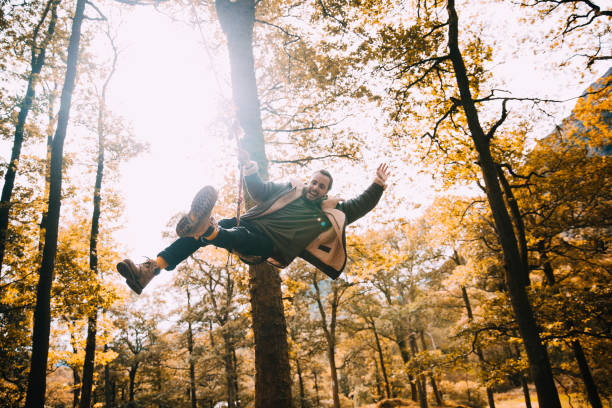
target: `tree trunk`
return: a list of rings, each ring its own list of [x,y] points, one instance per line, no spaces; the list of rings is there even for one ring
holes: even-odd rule
[[[419,404],[420,408],[428,408],[426,384],[424,374],[423,376],[422,372],[417,375],[416,381],[419,397]],[[409,339],[412,355],[414,358],[418,351],[415,336],[411,335]],[[418,370],[421,370],[420,366]]]
[[[340,408],[338,378],[337,367],[335,359],[335,345],[333,341],[328,341],[328,359],[330,370],[330,375],[332,383],[332,387],[333,405],[334,408]]]
[[[73,375],[73,408],[77,407],[79,403],[79,397],[80,385],[81,381],[80,379],[78,367],[72,367]]]
[[[521,261],[524,266],[523,285],[528,286],[530,285],[530,280],[528,262],[528,252],[525,232],[525,228],[518,204],[513,194],[512,189],[505,176],[501,166],[497,166],[499,179],[510,213],[511,219],[515,229],[515,234],[517,238],[519,254],[521,258]]]
[[[382,348],[378,334],[373,318],[370,322],[373,333],[374,333],[375,341],[379,357],[381,370],[385,384],[386,398],[392,398],[391,389],[386,370]]]
[[[315,391],[316,403],[316,407],[320,407],[320,402],[319,389],[317,372],[315,371],[313,371],[314,381]]]
[[[135,387],[135,379],[139,364],[137,361],[135,364],[130,367],[129,372],[129,380],[128,401],[133,403],[134,399]]]
[[[191,317],[190,294],[188,287],[186,291],[187,297],[187,303],[189,315],[187,339],[188,343],[189,363],[189,367],[190,383],[189,392],[191,403],[191,408],[197,408],[196,388],[195,375],[195,358],[193,354],[194,348],[193,330],[192,326]]]
[[[255,408],[274,407],[291,407],[291,383],[286,326],[282,301],[280,278],[277,270],[265,263],[250,267],[250,288],[253,328],[255,344]],[[255,0],[215,0],[216,11],[223,31],[227,39],[231,70],[233,96],[237,111],[238,120],[246,135],[243,141],[243,147],[258,164],[260,174],[265,181],[267,177],[267,161],[261,121],[260,105],[256,82],[252,42],[255,17]]]
[[[461,289],[464,302],[467,311],[468,319],[471,323],[473,320],[473,316],[471,306],[466,288],[465,286],[462,286]],[[480,367],[483,374],[486,373],[485,361],[483,352],[480,346],[478,340],[475,343],[475,349],[480,363]],[[489,408],[495,408],[495,403],[492,389],[488,386],[486,386],[486,392]],[[455,251],[457,262],[459,258]]]
[[[94,364],[96,343],[97,323],[97,309],[94,309],[88,320],[88,326],[83,371],[83,379],[81,389],[81,395],[79,407],[82,408],[89,408],[91,404],[91,394],[93,383]]]
[[[111,377],[110,368],[110,362],[105,365],[104,370],[104,386],[105,404],[105,408],[114,408],[115,388],[114,381]],[[108,351],[108,345],[104,345],[104,352]]]
[[[227,394],[227,402],[229,408],[236,408],[238,396],[236,394],[236,388],[235,380],[237,376],[234,369],[233,352],[233,346],[231,342],[230,334],[226,332],[226,328],[223,328],[224,354],[223,358],[224,362],[226,376]]]
[[[589,401],[593,408],[602,408],[602,404],[597,387],[593,378],[582,347],[578,339],[572,341],[572,348],[581,373],[582,378],[585,385]]]
[[[336,288],[332,286],[332,290],[333,298],[331,302],[331,313],[329,327],[328,326],[326,313],[322,303],[320,291],[315,271],[312,275],[312,280],[315,291],[314,293],[316,302],[321,316],[321,327],[324,333],[327,343],[328,360],[330,369],[330,375],[332,382],[332,386],[333,408],[340,408],[339,393],[339,388],[337,370],[335,359],[335,342],[336,338],[335,334],[336,322],[337,304],[338,300]]]
[[[296,358],[296,366],[298,377],[299,384],[300,398],[300,407],[302,408],[306,408],[305,392],[304,385],[303,377],[300,363],[299,358]]]
[[[241,407],[239,394],[238,373],[238,365],[236,353],[236,348],[234,345],[232,348],[232,360],[233,368],[232,372],[233,376],[234,392],[235,397],[236,395],[236,408],[240,408]]]
[[[602,404],[596,384],[592,376],[591,371],[585,356],[583,349],[579,340],[577,338],[571,342],[572,349],[583,380],[589,401],[589,402],[593,408],[601,408]],[[540,253],[543,263],[543,267],[548,285],[554,287],[555,292],[559,293],[559,288],[557,287],[553,269],[543,248],[540,248]],[[571,327],[574,323],[571,321],[567,321],[566,325]]]
[[[532,408],[530,393],[528,386],[527,380],[525,376],[526,375],[521,374],[520,378],[521,380],[521,384],[523,392],[525,403],[525,407],[528,408]]]
[[[25,407],[30,408],[42,408],[44,404],[46,387],[46,369],[48,357],[50,326],[50,295],[57,249],[58,227],[60,214],[63,152],[64,142],[67,130],[72,96],[75,84],[81,29],[84,14],[85,0],[77,0],[76,9],[73,19],[72,28],[68,49],[67,69],[63,87],[57,127],[52,144],[50,189],[48,203],[48,216],[40,275],[37,290],[37,297],[34,315],[34,326],[32,340],[32,353],[27,393]]]
[[[399,348],[403,363],[406,364],[410,361],[410,356],[404,335],[397,330],[395,330],[396,338],[396,342]],[[410,383],[411,395],[411,400],[417,403],[418,395],[416,383],[412,375],[408,373],[408,378]]]
[[[437,386],[437,384],[433,375],[433,373],[428,374],[436,402],[437,405],[443,405],[442,395],[441,395]],[[424,336],[424,332],[422,329],[420,332],[420,337],[422,345],[422,348],[425,352],[427,349],[427,347]],[[434,347],[435,349],[435,344]]]
[[[380,385],[381,381],[378,365],[378,361],[374,355],[375,380],[376,388],[377,395],[375,401],[380,401],[383,397],[383,391]]]
[[[106,132],[105,128],[106,100],[106,92],[111,79],[115,71],[118,54],[113,44],[114,56],[111,69],[103,85],[99,99],[97,127],[98,139],[98,151],[96,177],[94,185],[92,222],[90,236],[89,259],[90,269],[97,278],[98,273],[98,246],[99,224],[101,212],[101,194],[104,171],[105,149],[105,140]],[[80,408],[89,408],[91,404],[91,392],[92,392],[97,330],[97,307],[91,311],[91,315],[88,320],[88,333],[85,354],[83,373],[83,381]]]
[[[468,125],[474,144],[479,156],[479,163],[485,183],[486,192],[490,207],[493,215],[498,236],[503,251],[506,274],[506,280],[513,309],[524,342],[537,391],[539,403],[542,408],[557,408],[561,407],[546,348],[542,344],[534,314],[524,284],[524,277],[527,273],[528,266],[522,262],[512,224],[505,205],[499,183],[496,166],[491,155],[489,137],[483,131],[469,86],[469,80],[458,42],[458,19],[453,0],[448,0],[447,5],[449,20],[449,54],[453,67],[459,90],[462,106],[466,115]]]
[[[40,20],[34,31],[32,38],[32,43],[30,71],[25,97],[20,104],[20,110],[17,119],[10,161],[4,177],[4,183],[0,200],[0,268],[3,266],[8,229],[10,206],[14,184],[18,168],[24,136],[24,131],[27,117],[32,106],[35,96],[36,87],[45,59],[46,48],[54,33],[57,19],[57,7],[60,0],[49,0],[46,5]],[[37,39],[39,30],[49,14],[51,11],[51,16],[45,37],[39,46],[37,46]]]
[[[255,408],[278,407],[291,407],[291,387],[290,370],[288,356],[288,345],[286,335],[286,324],[282,302],[281,291],[281,281],[277,270],[270,266],[262,264],[250,267],[250,286],[252,323],[254,335],[256,372],[255,377]]]

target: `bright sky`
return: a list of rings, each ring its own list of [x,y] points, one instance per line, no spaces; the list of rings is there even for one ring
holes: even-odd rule
[[[219,153],[220,146],[224,141],[206,131],[215,119],[217,97],[219,89],[196,31],[181,23],[173,23],[152,8],[136,8],[131,16],[126,16],[118,37],[122,48],[116,75],[113,79],[109,103],[112,110],[119,112],[132,124],[136,139],[150,143],[150,153],[144,153],[123,166],[121,186],[126,200],[125,228],[117,237],[126,244],[126,250],[131,257],[154,256],[163,246],[161,235],[170,217],[181,211],[186,211],[195,192],[205,184],[218,184],[221,178],[216,164],[223,159]]]

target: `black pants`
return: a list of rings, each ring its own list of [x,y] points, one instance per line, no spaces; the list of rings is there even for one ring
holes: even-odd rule
[[[213,240],[197,239],[190,237],[179,238],[157,255],[163,258],[168,264],[165,270],[172,270],[181,262],[187,258],[200,248],[211,244],[229,251],[235,251],[243,255],[254,256],[260,256],[266,259],[273,254],[274,245],[269,237],[252,224],[245,221],[241,220],[240,226],[237,226],[235,217],[230,219],[223,219],[218,222],[219,226],[219,233]]]

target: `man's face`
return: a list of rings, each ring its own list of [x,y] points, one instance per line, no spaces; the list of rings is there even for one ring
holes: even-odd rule
[[[329,185],[330,179],[322,173],[316,172],[318,173],[314,173],[306,187],[305,192],[305,196],[308,200],[313,201],[318,199],[326,195],[329,189]]]

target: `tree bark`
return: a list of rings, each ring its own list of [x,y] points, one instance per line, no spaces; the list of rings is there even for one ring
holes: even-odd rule
[[[79,395],[81,380],[80,381],[79,371],[77,367],[73,367],[72,369],[73,373],[73,405],[72,403],[73,408],[76,408],[79,404]]]
[[[539,403],[542,408],[557,408],[561,407],[546,348],[543,346],[530,302],[523,284],[528,266],[522,263],[512,223],[506,209],[497,174],[497,169],[492,157],[490,149],[490,139],[483,131],[469,86],[469,81],[464,61],[459,48],[458,37],[458,19],[453,0],[448,0],[447,5],[449,20],[449,53],[460,94],[462,107],[466,115],[468,125],[474,144],[479,156],[479,163],[485,183],[486,194],[493,216],[498,236],[503,252],[506,274],[506,280],[513,310],[519,326],[519,330],[524,342],[537,391]]]
[[[336,288],[332,287],[333,298],[331,302],[331,313],[329,326],[328,328],[327,317],[322,302],[319,288],[316,276],[316,271],[312,275],[313,285],[315,289],[315,298],[321,317],[321,325],[328,345],[327,350],[331,381],[332,381],[332,386],[333,408],[340,408],[338,376],[335,358],[335,344],[336,338],[335,333],[336,323],[337,301],[338,301]]]
[[[518,204],[513,194],[512,189],[505,176],[502,167],[497,165],[498,174],[499,178],[510,214],[514,226],[518,244],[518,248],[522,263],[524,266],[523,285],[528,286],[530,285],[530,280],[528,262],[528,252],[525,232],[525,228]]]
[[[473,316],[471,306],[466,288],[462,285],[461,289],[464,302],[467,311],[468,319],[471,323],[473,320]],[[478,341],[475,341],[475,350],[480,363],[481,372],[485,373],[486,371],[484,355],[482,350]],[[488,386],[486,386],[486,392],[488,403],[490,408],[495,408],[495,403],[492,389]],[[459,259],[458,255],[456,259]]]
[[[135,380],[137,372],[139,366],[139,362],[135,362],[129,369],[129,380],[128,399],[129,403],[134,401],[135,387]]]
[[[57,7],[60,0],[49,0],[46,5],[40,20],[34,31],[32,38],[32,43],[30,72],[25,96],[20,105],[20,110],[17,119],[10,161],[4,179],[4,183],[0,200],[0,268],[3,266],[8,229],[10,206],[16,176],[18,169],[21,152],[24,136],[24,132],[26,121],[35,97],[36,87],[45,59],[46,48],[54,33],[57,20]],[[38,33],[47,16],[51,12],[49,24],[44,38],[39,46],[37,46],[38,37]]]
[[[437,405],[443,405],[443,402],[441,393],[440,393],[435,380],[433,373],[431,373],[427,376],[429,377],[432,388],[436,402]],[[427,347],[424,336],[424,332],[422,329],[420,332],[420,337],[422,345],[422,348],[425,352],[427,349]],[[435,349],[435,344],[434,347]]]
[[[106,100],[106,96],[107,88],[115,71],[118,54],[113,44],[114,56],[111,69],[103,84],[100,97],[99,97],[97,126],[98,140],[98,151],[96,177],[94,185],[92,222],[90,236],[89,259],[90,269],[97,278],[98,272],[98,246],[99,224],[101,212],[101,194],[104,171],[105,149],[105,140],[106,132],[105,128]],[[88,332],[86,344],[83,373],[83,383],[81,395],[80,408],[89,408],[91,404],[91,396],[93,384],[94,363],[95,359],[97,326],[97,306],[92,312],[88,320]]]
[[[231,338],[229,333],[226,332],[227,328],[223,327],[224,354],[224,357],[223,357],[226,375],[227,395],[228,408],[236,408],[238,397],[236,393],[237,385],[235,381],[237,377],[235,370],[233,358],[233,352],[234,352]]]
[[[374,359],[375,377],[376,391],[377,393],[375,401],[380,401],[383,397],[383,391],[380,385],[381,381],[379,370],[378,361],[375,355],[374,354]]]
[[[76,80],[76,72],[79,50],[82,23],[84,15],[85,0],[77,0],[76,7],[68,49],[67,68],[62,93],[57,127],[52,144],[50,189],[49,193],[47,227],[45,234],[45,241],[37,291],[36,305],[34,313],[34,326],[32,340],[32,353],[27,393],[25,407],[30,408],[42,408],[44,404],[46,387],[46,369],[48,357],[50,326],[50,294],[57,250],[58,227],[60,214],[63,152],[64,142],[66,136],[72,96]]]
[[[410,356],[404,335],[397,330],[395,330],[396,338],[396,342],[399,348],[403,363],[406,364],[410,361]],[[410,383],[411,395],[411,400],[417,403],[418,399],[418,393],[416,384],[415,380],[411,374],[408,374],[408,378]]]
[[[104,386],[105,404],[105,408],[114,408],[115,404],[114,405],[115,399],[115,386],[114,381],[111,377],[110,368],[110,361],[104,366]],[[104,345],[104,351],[108,351],[108,345]]]
[[[521,374],[520,379],[521,381],[521,385],[523,392],[525,403],[525,407],[528,408],[532,408],[530,393],[527,380],[525,376],[526,375]]]
[[[424,375],[420,372],[417,376],[416,380],[419,397],[419,404],[420,408],[428,408],[427,395],[426,384]],[[409,338],[409,342],[412,355],[412,357],[415,357],[418,351],[415,337],[412,333]]]
[[[195,375],[195,362],[193,353],[194,349],[193,329],[191,319],[190,293],[188,287],[186,291],[187,297],[187,304],[189,316],[188,325],[187,342],[188,340],[189,365],[190,385],[190,389],[189,393],[191,401],[191,408],[197,408],[196,390]]]
[[[83,371],[83,377],[81,389],[81,396],[79,406],[81,408],[89,408],[91,404],[91,394],[93,383],[94,364],[96,343],[97,325],[97,309],[93,309],[92,315],[88,319],[88,326]]]
[[[300,398],[300,407],[302,408],[306,408],[305,392],[304,385],[303,377],[300,363],[299,358],[296,358],[296,366],[298,377],[299,384]]]
[[[391,389],[386,370],[382,348],[376,327],[373,318],[371,318],[370,324],[375,337],[375,341],[380,362],[381,369],[383,377],[385,384],[386,398],[392,398]]]
[[[575,338],[571,343],[572,348],[586,390],[590,405],[594,408],[602,408],[602,404],[596,384],[594,380],[583,349],[579,340]],[[554,288],[555,292],[559,293],[559,289],[556,285],[556,281],[553,269],[549,261],[544,248],[540,248],[540,253],[543,264],[543,268],[546,276],[548,285]],[[565,326],[573,326],[573,321],[567,321]]]
[[[315,371],[313,371],[314,383],[315,388],[316,406],[319,407],[320,407],[320,402],[319,389],[317,372]]]
[[[277,270],[265,263],[250,267],[250,288],[253,328],[255,344],[255,408],[273,407],[291,407],[291,381],[285,318],[282,301],[280,278]],[[262,127],[260,105],[256,83],[252,41],[255,18],[255,0],[215,0],[215,8],[223,31],[227,39],[231,70],[233,98],[236,106],[238,120],[245,133],[242,145],[259,165],[259,173],[265,181],[268,177],[266,153]]]

